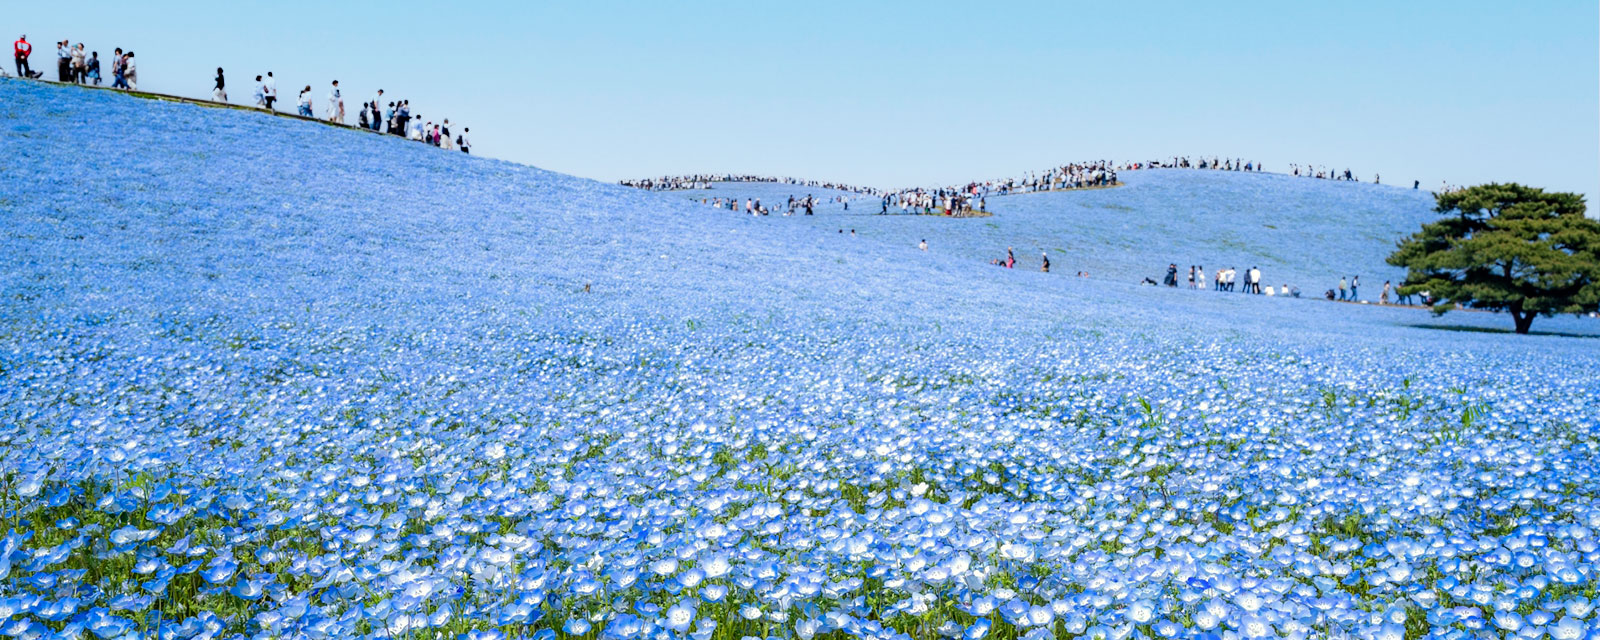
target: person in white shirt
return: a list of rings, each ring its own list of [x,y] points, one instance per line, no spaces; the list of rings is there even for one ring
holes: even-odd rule
[[[264,76],[257,75],[255,79],[255,87],[254,94],[255,104],[257,108],[265,108],[266,104],[264,83],[262,81]]]
[[[124,78],[127,84],[127,90],[132,91],[137,90],[138,78],[134,54],[131,50],[125,55]]]
[[[462,131],[460,148],[462,152],[470,154],[471,141],[469,136],[470,128],[463,128]]]
[[[299,95],[298,108],[299,115],[308,118],[314,118],[314,113],[311,93],[312,89],[310,85],[306,85]]]
[[[268,71],[263,86],[263,90],[265,105],[266,109],[275,111],[275,104],[277,97],[276,82],[272,72]]]
[[[371,123],[370,128],[376,131],[381,130],[381,118],[376,116],[377,111],[381,109],[384,103],[383,100],[384,91],[380,88],[371,102],[375,117],[371,117]]]
[[[330,93],[328,97],[327,117],[330,122],[334,122],[339,124],[343,124],[345,119],[344,105],[338,81],[334,80],[331,85]]]

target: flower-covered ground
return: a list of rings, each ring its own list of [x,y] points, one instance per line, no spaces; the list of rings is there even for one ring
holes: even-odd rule
[[[1375,302],[1384,279],[1402,280],[1404,272],[1383,262],[1396,243],[1436,217],[1432,193],[1391,186],[1329,181],[1281,175],[1174,169],[1124,171],[1118,175],[1124,185],[1117,188],[988,197],[987,208],[998,215],[979,221],[923,218],[910,223],[901,215],[881,216],[879,199],[845,192],[774,183],[717,183],[713,189],[673,192],[697,202],[704,198],[754,198],[781,213],[789,196],[815,195],[821,202],[816,215],[781,219],[773,224],[850,230],[886,244],[913,245],[926,238],[932,251],[964,256],[985,264],[1014,247],[1020,269],[1038,270],[1041,252],[1050,254],[1054,271],[1071,274],[1086,270],[1092,277],[1135,283],[1147,276],[1159,281],[1169,263],[1177,263],[1186,279],[1188,265],[1200,265],[1211,276],[1221,267],[1260,268],[1267,283],[1299,287],[1311,298],[1336,285],[1339,278],[1360,275],[1364,297]],[[848,210],[832,199],[839,196],[853,197]]]
[[[820,638],[1431,637],[1596,638],[1600,541],[1600,342],[1594,320],[1542,319],[1528,338],[1484,332],[1504,318],[1139,287],[1116,280],[994,269],[959,251],[921,251],[890,233],[941,235],[949,245],[982,220],[891,219],[852,239],[831,222],[758,219],[712,211],[675,194],[653,194],[315,124],[0,80],[0,296],[0,632],[10,637]],[[1130,186],[1176,192],[1314,188],[1274,176],[1150,172]],[[1285,265],[1312,273],[1334,248],[1284,231]],[[1221,250],[1204,233],[1158,239],[1200,254]],[[1390,196],[1343,184],[1354,199]]]

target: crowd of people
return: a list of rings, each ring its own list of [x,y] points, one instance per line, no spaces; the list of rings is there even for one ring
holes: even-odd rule
[[[57,82],[99,86],[102,82],[102,61],[97,51],[88,51],[84,43],[71,44],[69,40],[57,41]],[[137,88],[138,74],[135,54],[131,50],[125,53],[118,47],[111,58],[114,88],[133,90]],[[14,43],[14,61],[17,77],[33,79],[43,79],[43,72],[32,69],[31,62],[33,47],[24,33]]]
[[[1071,163],[1011,178],[970,182],[963,185],[937,188],[920,187],[894,190],[883,190],[839,183],[767,176],[723,174],[695,174],[619,181],[624,186],[660,191],[713,189],[716,182],[753,182],[788,184],[837,190],[878,197],[883,201],[880,213],[890,213],[897,208],[903,213],[941,213],[959,215],[963,212],[984,211],[983,201],[989,196],[1107,187],[1120,184],[1116,172],[1155,169],[1192,169],[1249,172],[1265,172],[1264,165],[1258,161],[1214,156],[1174,156],[1168,159],[1117,163],[1105,160]],[[1327,166],[1311,164],[1290,164],[1289,176],[1355,182],[1361,181],[1351,169],[1337,170]],[[1437,192],[1446,193],[1459,188],[1442,182]],[[1374,174],[1373,183],[1381,185],[1381,175]],[[1420,189],[1420,181],[1413,180],[1413,189]]]
[[[1116,166],[1109,161],[1097,161],[1065,164],[1037,172],[1030,172],[1024,176],[968,183],[963,190],[969,193],[983,196],[1081,189],[1119,185]]]
[[[1214,271],[1209,282],[1204,267],[1200,265],[1189,265],[1186,286],[1190,289],[1204,289],[1209,287],[1212,291],[1227,292],[1238,291],[1251,294],[1273,296],[1301,297],[1301,290],[1286,283],[1276,288],[1264,282],[1261,270],[1253,266],[1241,272],[1232,266]],[[1428,291],[1420,292],[1416,297],[1402,292],[1387,279],[1383,284],[1378,303],[1382,305],[1394,304],[1410,305],[1419,300],[1422,305],[1432,305],[1434,301]],[[1336,286],[1325,291],[1323,296],[1327,301],[1362,302],[1359,292],[1360,275],[1341,277]],[[1174,263],[1169,263],[1164,277],[1159,283],[1151,278],[1144,278],[1141,284],[1153,286],[1159,285],[1176,288],[1184,285],[1180,268]],[[1008,249],[1007,260],[991,261],[1002,266],[1010,266],[1014,261]],[[1048,259],[1044,270],[1048,271]]]
[[[1175,156],[1168,160],[1156,160],[1126,163],[1121,167],[1126,170],[1165,169],[1200,169],[1251,172],[1264,172],[1261,163],[1254,161],[1246,161],[1240,158],[1202,157]]]
[[[881,190],[826,181],[804,180],[795,178],[751,175],[717,174],[690,174],[681,176],[667,176],[638,179],[627,179],[619,181],[619,185],[655,191],[700,190],[712,189],[717,182],[740,183],[761,183],[784,184],[802,187],[827,189],[867,195],[881,195]]]
[[[1209,288],[1214,291],[1225,292],[1237,291],[1249,294],[1272,296],[1300,297],[1302,291],[1297,287],[1291,287],[1286,283],[1276,288],[1269,284],[1263,285],[1264,280],[1260,268],[1253,266],[1242,272],[1235,267],[1222,268],[1215,271],[1209,283],[1203,265],[1189,265],[1187,276],[1187,289],[1204,289]],[[1180,286],[1180,268],[1174,263],[1169,263],[1165,276],[1160,284],[1166,286],[1175,288]],[[1152,285],[1158,284],[1153,279],[1145,278],[1141,284]]]
[[[412,112],[409,100],[386,100],[381,88],[372,100],[363,102],[356,111],[354,127],[394,135],[446,149],[469,153],[472,146],[469,127],[454,128],[448,118],[439,122],[427,121]],[[73,45],[65,39],[57,43],[58,82],[99,85],[102,81],[99,52],[87,51],[83,42]],[[135,53],[117,48],[111,57],[112,88],[137,91],[138,75]],[[255,107],[276,113],[278,98],[277,78],[270,71],[256,76],[252,90]],[[348,114],[339,81],[331,82],[321,120],[347,126]],[[42,80],[43,74],[31,68],[32,45],[24,33],[14,44],[14,60],[17,76]],[[296,113],[305,118],[318,118],[314,108],[312,87],[308,84],[299,94]],[[214,77],[211,98],[214,102],[229,103],[225,70],[219,66]]]
[[[1176,156],[1168,160],[1128,163],[1122,167],[1126,170],[1155,169],[1167,168],[1204,169],[1232,171],[1259,172],[1263,171],[1261,163],[1253,161],[1245,161],[1239,158],[1199,157]],[[1360,182],[1359,177],[1349,168],[1341,170],[1322,165],[1310,164],[1291,164],[1288,176],[1341,181]],[[1449,193],[1462,188],[1442,181],[1437,193]],[[1381,184],[1381,174],[1374,173],[1373,184]],[[1420,180],[1413,180],[1413,190],[1420,190]]]
[[[815,209],[821,202],[811,194],[798,198],[791,194],[787,199],[783,215],[788,216],[803,212],[804,215],[814,215]],[[735,197],[726,198],[718,197],[700,198],[701,203],[719,209],[724,209],[737,212],[740,208],[740,200]],[[760,198],[752,198],[748,197],[743,200],[743,210],[747,215],[758,216],[770,215],[773,211],[761,203]],[[848,211],[850,201],[848,197],[836,196],[831,200],[843,204],[844,210]]]
[[[1393,303],[1401,305],[1412,305],[1419,302],[1423,305],[1433,305],[1435,301],[1428,291],[1418,292],[1416,296],[1402,291],[1393,285],[1391,281],[1386,280],[1383,284],[1378,301],[1379,305],[1387,305]],[[1347,277],[1341,276],[1336,288],[1330,288],[1323,293],[1326,300],[1333,301],[1340,301],[1361,303],[1365,302],[1359,297],[1360,275]]]

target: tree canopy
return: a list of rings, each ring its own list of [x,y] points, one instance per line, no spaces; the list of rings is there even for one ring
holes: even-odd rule
[[[1527,334],[1535,316],[1594,311],[1600,306],[1600,222],[1585,217],[1585,202],[1579,194],[1549,192],[1516,184],[1488,184],[1436,195],[1436,211],[1447,216],[1422,226],[1421,230],[1400,243],[1387,262],[1409,270],[1400,292],[1413,294],[1425,291],[1435,298],[1434,313],[1443,314],[1458,303],[1466,307],[1508,311],[1512,315],[1517,333]]]

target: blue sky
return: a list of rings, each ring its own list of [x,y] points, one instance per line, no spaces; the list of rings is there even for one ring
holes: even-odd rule
[[[138,51],[143,89],[206,97],[215,66],[227,68],[235,101],[249,101],[247,84],[259,71],[274,70],[286,100],[311,83],[319,105],[335,77],[357,103],[382,86],[388,97],[409,97],[424,119],[446,118],[472,128],[479,153],[602,180],[701,171],[777,174],[878,186],[923,185],[1011,175],[1068,161],[1103,158],[1120,161],[1200,154],[1256,158],[1276,172],[1295,162],[1350,167],[1365,181],[1380,172],[1386,183],[1515,181],[1556,189],[1600,194],[1600,13],[1594,1],[1493,2],[1193,3],[687,2],[232,2],[146,0],[138,2],[26,2],[9,7],[0,23],[36,43],[35,67],[51,67],[51,42],[68,37],[106,55],[116,46]]]

